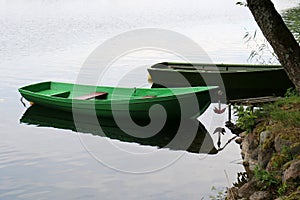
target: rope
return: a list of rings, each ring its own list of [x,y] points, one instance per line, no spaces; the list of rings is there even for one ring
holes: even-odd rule
[[[27,107],[23,100],[24,98],[25,97],[21,97],[20,100],[24,107],[27,108]]]

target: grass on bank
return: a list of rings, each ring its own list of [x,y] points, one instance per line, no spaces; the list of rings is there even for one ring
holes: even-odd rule
[[[296,128],[296,129],[300,128],[300,96],[295,90],[289,89],[286,94],[285,97],[273,103],[264,105],[261,109],[253,109],[252,107],[236,106],[234,108],[234,113],[238,118],[236,124],[238,127],[248,132],[252,132],[253,129],[261,119],[265,119],[265,120],[273,122],[273,124],[277,124],[279,128],[281,126],[285,128]]]
[[[300,128],[300,96],[296,93],[288,91],[285,98],[281,99],[278,101],[272,104],[264,105],[263,109],[270,119],[271,120],[278,122],[285,126],[290,127]]]

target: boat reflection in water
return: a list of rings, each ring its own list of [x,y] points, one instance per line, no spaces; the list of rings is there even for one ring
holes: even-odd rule
[[[98,117],[97,123],[92,123],[91,116],[87,116],[87,115],[80,117],[80,122],[76,120],[75,124],[72,113],[42,107],[37,105],[33,105],[27,109],[20,120],[21,123],[46,127],[52,127],[62,129],[68,129],[74,131],[74,132],[87,133],[100,136],[127,142],[133,142],[145,145],[156,146],[163,149],[165,147],[174,150],[185,150],[194,153],[200,153],[215,154],[218,152],[210,135],[202,124],[196,120],[191,120],[185,121],[185,127],[179,129],[182,131],[178,140],[178,136],[179,122],[167,121],[162,129],[152,136],[148,137],[150,133],[143,129],[140,136],[136,137],[136,135],[130,133],[130,131],[135,132],[132,128],[128,127],[124,129],[122,124],[122,130],[113,119],[99,119]],[[144,121],[140,121],[136,124],[145,125]],[[85,125],[83,126],[75,126],[79,123]],[[173,142],[175,137],[177,138],[177,142]],[[191,130],[196,133],[191,134]],[[190,136],[194,136],[191,141]]]

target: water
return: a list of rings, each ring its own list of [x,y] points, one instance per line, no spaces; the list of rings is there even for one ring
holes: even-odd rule
[[[19,102],[20,96],[17,90],[21,86],[36,82],[48,80],[68,82],[74,82],[87,56],[101,43],[123,32],[138,28],[154,27],[175,31],[190,38],[203,48],[213,62],[234,63],[246,63],[252,47],[244,43],[243,37],[247,31],[258,29],[247,8],[236,6],[234,1],[217,0],[201,2],[193,0],[188,3],[179,0],[171,1],[163,1],[133,0],[129,1],[107,0],[86,2],[82,0],[46,1],[10,1],[0,0],[0,131],[0,199],[184,199],[207,199],[216,193],[210,189],[214,186],[221,191],[236,180],[236,173],[243,170],[238,144],[230,143],[221,151],[216,154],[199,153],[169,148],[160,148],[154,143],[142,145],[139,141],[130,141],[116,137],[102,137],[89,130],[75,131],[69,126],[60,127],[55,123],[49,124],[49,118],[42,127],[41,122],[31,121],[31,126],[19,121],[27,109]],[[121,85],[131,87],[149,87],[146,68],[157,62],[164,61],[181,60],[169,52],[160,52],[153,50],[141,50],[122,57],[113,64],[101,81],[105,85]],[[226,113],[217,116],[212,110],[216,105],[212,105],[199,119],[209,133],[210,140],[217,149],[218,135],[213,133],[218,126],[223,127],[227,118]],[[275,1],[277,7],[283,10],[297,5],[297,1]],[[233,135],[226,128],[226,134],[221,137],[222,147]],[[120,83],[119,79],[133,70],[131,74]],[[203,57],[194,57],[201,62]],[[51,111],[42,111],[47,116]],[[112,134],[119,130],[111,129]]]

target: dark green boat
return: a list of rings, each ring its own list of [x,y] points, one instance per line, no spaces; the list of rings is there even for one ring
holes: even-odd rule
[[[218,88],[216,87],[200,87],[178,88],[123,88],[100,86],[94,86],[55,82],[44,82],[30,85],[20,88],[19,91],[23,97],[29,101],[47,107],[72,112],[90,114],[95,114],[98,116],[109,118],[114,117],[126,118],[131,117],[134,119],[147,118],[151,117],[158,118],[162,117],[170,119],[177,118],[188,118],[197,117],[203,113],[206,110],[210,103],[210,95],[209,91]]]
[[[215,64],[188,63],[162,62],[164,63],[159,63],[152,66],[148,70],[153,82],[153,87],[176,87],[199,86],[219,85],[221,89],[226,90],[226,99],[228,100],[255,97],[268,96],[272,95],[279,96],[283,96],[288,88],[295,87],[289,79],[283,68],[279,65],[250,65],[228,64]]]

